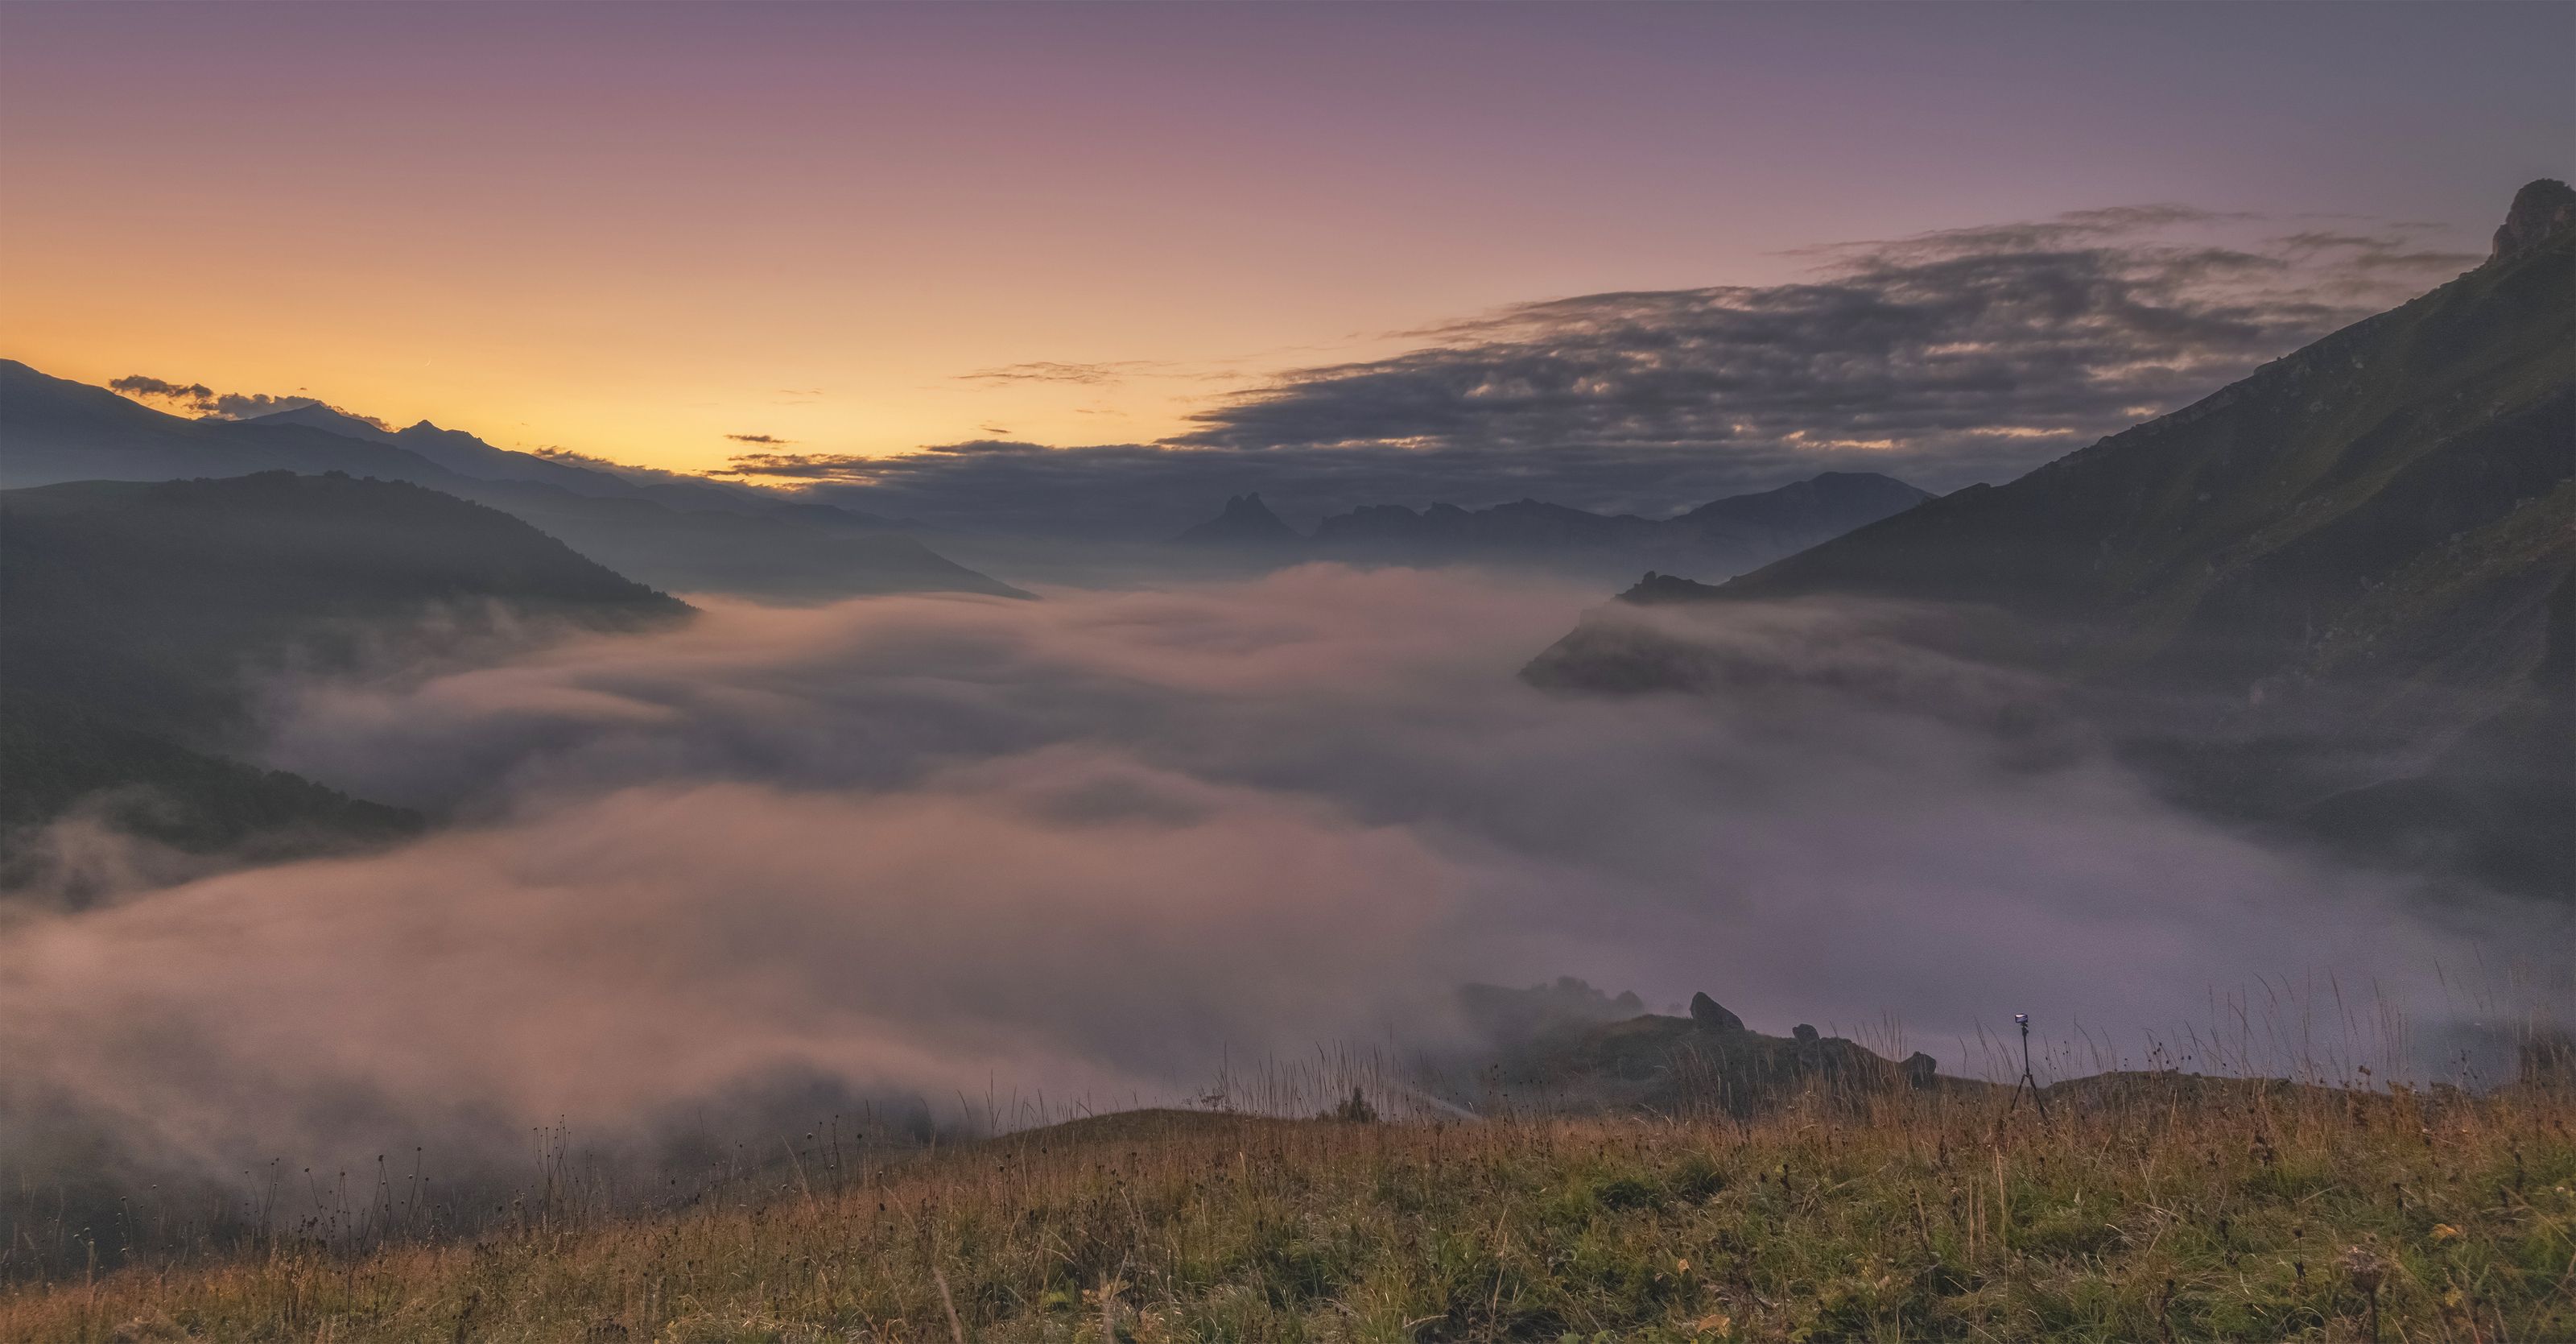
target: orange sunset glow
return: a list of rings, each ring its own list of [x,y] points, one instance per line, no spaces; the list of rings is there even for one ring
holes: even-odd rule
[[[1810,269],[1798,248],[2135,200],[2442,217],[2431,190],[2302,151],[2292,179],[2256,143],[2217,159],[2177,152],[2188,130],[2108,125],[2109,113],[2051,111],[2080,86],[2102,103],[2159,78],[2172,37],[2122,14],[2057,18],[2029,33],[1993,14],[1889,22],[1840,54],[1849,74],[1808,80],[1776,65],[1815,36],[1787,13],[1626,10],[1571,45],[1552,41],[1563,16],[1410,11],[1328,23],[1309,11],[956,12],[757,8],[736,19],[671,7],[597,23],[574,9],[21,7],[10,14],[0,109],[13,188],[1,202],[0,336],[43,368],[96,382],[135,372],[244,392],[309,395],[402,425],[426,418],[520,448],[556,447],[670,469],[719,466],[735,433],[866,455],[996,436],[1050,444],[1156,441],[1189,428],[1191,415],[1286,370],[1394,353],[1417,331],[1532,298],[1696,284],[1772,283]],[[2311,64],[2271,96],[2369,82],[2370,66]],[[1985,84],[1995,102],[1969,110],[1929,98],[1932,77]],[[995,369],[1084,365],[1080,381],[978,377]],[[1969,69],[1908,70],[1903,51],[1942,50]],[[2245,42],[2302,42],[2248,17]],[[1540,69],[1564,97],[1523,98]],[[1977,155],[1925,158],[1925,146],[1968,144]]]

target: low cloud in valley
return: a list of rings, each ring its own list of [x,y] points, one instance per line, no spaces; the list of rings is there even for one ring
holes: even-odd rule
[[[557,1122],[594,1136],[785,1078],[822,1078],[849,1095],[1046,1097],[1053,1113],[1189,1096],[1218,1068],[1350,1043],[1393,1051],[1449,1040],[1452,987],[1576,974],[1663,1006],[1705,988],[1760,1028],[1903,1022],[1909,1045],[1973,1068],[1977,1033],[2029,1011],[2058,1039],[2096,1041],[2126,1057],[2234,1022],[2232,1001],[2281,1049],[2279,1003],[2448,1021],[2464,968],[2501,957],[2484,919],[2424,919],[2405,884],[2239,836],[2164,805],[2020,678],[1907,648],[1889,634],[1905,613],[1867,608],[1746,608],[1676,630],[1746,666],[1778,669],[1719,700],[1555,696],[1511,675],[1592,601],[1588,592],[1471,574],[1309,566],[1250,581],[1131,593],[1050,592],[1043,601],[887,597],[793,611],[715,602],[686,629],[576,640],[477,670],[278,688],[268,755],[276,764],[452,822],[400,849],[210,875],[73,914],[22,909],[0,949],[0,1108],[17,1117],[82,1114],[159,1157],[225,1172],[276,1153],[359,1161],[395,1142],[474,1147]]]

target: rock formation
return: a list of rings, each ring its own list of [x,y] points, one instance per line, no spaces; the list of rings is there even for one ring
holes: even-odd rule
[[[1705,1030],[1728,1032],[1743,1032],[1747,1028],[1739,1016],[1719,1005],[1704,992],[1694,993],[1689,1005],[1689,1014],[1694,1024]]]
[[[2490,260],[2500,260],[2520,255],[2576,221],[2576,189],[2558,179],[2538,179],[2519,189],[2494,237]]]

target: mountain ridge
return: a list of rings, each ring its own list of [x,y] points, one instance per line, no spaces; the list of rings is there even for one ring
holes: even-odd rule
[[[1702,572],[1748,568],[1931,499],[1929,493],[1880,473],[1825,472],[1776,488],[1720,498],[1666,519],[1600,514],[1528,498],[1474,509],[1443,502],[1418,511],[1401,504],[1365,505],[1320,519],[1311,534],[1299,534],[1262,504],[1257,494],[1229,498],[1221,515],[1182,534],[1175,543],[1260,556],[1367,563],[1432,564],[1458,562],[1537,563],[1602,570],[1641,563],[1692,567]]]
[[[389,432],[335,410],[303,408],[240,421],[186,419],[149,408],[106,389],[52,377],[15,360],[0,360],[0,489],[104,479],[148,481],[236,476],[281,469],[309,475],[339,472],[415,484],[510,513],[623,574],[665,589],[734,592],[795,601],[892,592],[961,592],[1020,598],[1029,594],[943,557],[910,536],[874,528],[861,514],[800,500],[736,502],[726,488],[631,483],[605,472],[500,449],[464,433],[424,424]],[[522,475],[498,478],[476,476],[435,459],[434,455]]]

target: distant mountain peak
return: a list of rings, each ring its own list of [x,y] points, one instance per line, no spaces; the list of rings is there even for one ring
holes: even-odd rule
[[[1300,545],[1306,540],[1276,516],[1255,492],[1228,498],[1217,518],[1188,529],[1175,539],[1176,543],[1198,546],[1257,547]]]
[[[2576,188],[2561,180],[2543,178],[2527,184],[2516,193],[2504,221],[2495,233],[2490,260],[2501,260],[2522,255],[2562,229],[2576,223]]]

